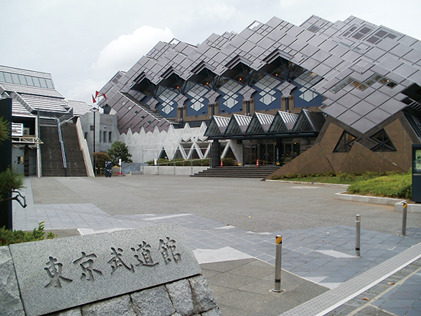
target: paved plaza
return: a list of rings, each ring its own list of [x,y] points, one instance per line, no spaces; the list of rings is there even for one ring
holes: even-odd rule
[[[23,192],[27,199],[28,207],[24,209],[14,204],[14,229],[31,230],[44,221],[46,229],[57,232],[59,236],[93,233],[153,225],[171,222],[183,227],[187,242],[192,248],[218,300],[224,315],[252,315],[257,312],[263,315],[278,315],[319,297],[332,295],[363,274],[373,278],[370,284],[346,295],[346,300],[326,310],[333,315],[347,315],[351,310],[360,315],[391,313],[398,315],[421,315],[421,251],[415,251],[421,241],[421,213],[408,213],[407,236],[401,236],[402,215],[391,206],[343,201],[334,198],[335,193],[344,191],[345,187],[287,183],[249,179],[224,179],[137,175],[132,176],[105,178],[26,178]],[[283,235],[282,263],[285,293],[277,294],[268,292],[272,285],[276,235]],[[361,257],[355,257],[355,214],[360,214],[362,219],[361,240]],[[378,268],[386,261],[398,268],[382,270]],[[258,281],[267,291],[251,284]],[[251,306],[245,308],[246,300]]]

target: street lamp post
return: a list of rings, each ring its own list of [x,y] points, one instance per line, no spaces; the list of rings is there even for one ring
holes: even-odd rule
[[[99,111],[97,107],[92,107],[91,110],[93,113],[93,147],[92,158],[93,166],[94,176],[95,174],[95,156],[96,134],[96,112]]]
[[[94,156],[95,150],[95,140],[96,134],[95,130],[96,122],[95,113],[99,111],[99,107],[95,107],[95,103],[97,103],[98,102],[100,98],[106,99],[106,97],[104,93],[100,94],[97,90],[95,93],[95,96],[92,95],[93,106],[91,109],[91,110],[93,113],[93,160],[92,158],[93,163],[94,177],[95,175],[95,154]]]

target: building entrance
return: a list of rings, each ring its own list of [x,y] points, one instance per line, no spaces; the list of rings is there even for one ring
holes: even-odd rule
[[[300,154],[300,144],[290,139],[287,140],[283,139],[279,139],[275,140],[247,140],[243,141],[244,164],[255,165],[258,159],[260,165],[282,165],[288,162]]]

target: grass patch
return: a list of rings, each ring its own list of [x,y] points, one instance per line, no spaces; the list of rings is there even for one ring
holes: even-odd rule
[[[363,181],[360,181],[352,184],[348,187],[347,192],[353,194],[370,195],[397,198],[412,199],[412,176],[409,172],[408,174],[398,174],[386,176],[379,177]]]
[[[399,174],[395,172],[380,173],[372,172],[368,172],[360,174],[339,173],[337,174],[310,174],[306,175],[290,174],[275,178],[278,180],[283,180],[320,183],[343,184],[350,184],[346,192],[351,194],[368,195],[387,197],[410,199],[412,198],[412,174],[410,170],[407,174]]]
[[[321,183],[342,184],[352,184],[356,182],[362,181],[375,178],[386,175],[386,173],[367,172],[362,174],[346,173],[331,173],[309,174],[305,175],[295,174],[287,174],[283,176],[274,178],[276,180],[300,181],[303,182],[317,182]]]

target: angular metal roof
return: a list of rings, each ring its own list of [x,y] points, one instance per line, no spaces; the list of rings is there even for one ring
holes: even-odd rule
[[[13,98],[12,107],[12,114],[19,116],[34,116],[38,111],[43,113],[43,115],[73,115],[72,108],[60,93],[55,90],[51,75],[48,73],[17,68],[4,66],[0,65],[0,96],[9,97]]]
[[[374,24],[352,16],[344,21],[330,22],[313,15],[301,25],[297,26],[275,17],[265,23],[255,21],[238,34],[228,33],[221,35],[212,34],[202,43],[196,46],[176,40],[167,43],[159,42],[147,55],[143,57],[126,73],[119,78],[117,86],[119,90],[129,91],[140,74],[154,85],[159,85],[169,68],[183,80],[188,80],[207,64],[214,75],[221,76],[240,62],[257,72],[279,57],[301,67],[307,71],[301,81],[304,87],[303,94],[310,98],[315,94],[323,96],[323,112],[362,133],[367,132],[399,111],[409,106],[416,109],[420,102],[404,92],[412,85],[421,86],[421,41],[385,27]],[[293,85],[287,84],[279,86],[283,95],[290,95]]]
[[[313,112],[303,109],[300,114],[296,114],[279,111],[275,116],[262,113],[255,113],[253,117],[243,115],[233,114],[231,119],[225,117],[213,116],[211,121],[204,135],[210,138],[235,138],[240,137],[249,138],[264,137],[268,138],[279,137],[303,136],[304,134],[316,136],[320,131],[325,121],[325,115],[321,112]],[[264,128],[259,118],[263,119]],[[268,126],[269,121],[273,122]]]
[[[214,136],[222,136],[225,132],[230,121],[230,118],[228,117],[217,116],[213,116],[206,131],[205,131],[204,135],[207,136],[213,135]]]
[[[286,132],[290,132],[293,128],[299,116],[299,114],[291,113],[282,111],[278,111],[276,114],[272,123],[268,130],[268,133],[273,134]]]
[[[231,118],[224,134],[225,135],[236,136],[245,134],[246,131],[250,122],[251,122],[251,116],[240,115],[238,114],[233,114]]]

